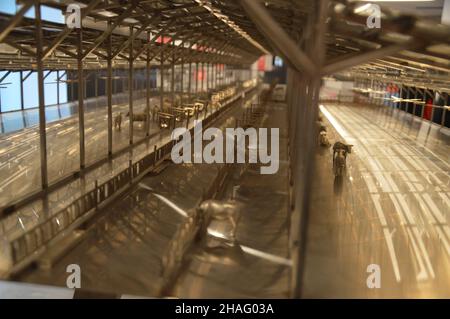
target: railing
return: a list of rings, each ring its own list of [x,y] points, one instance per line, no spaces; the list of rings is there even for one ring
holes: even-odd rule
[[[351,94],[339,94],[333,97],[320,98],[320,103],[354,103],[354,100],[355,96]]]
[[[130,161],[130,166],[117,174],[117,175],[100,185],[96,185],[94,189],[83,195],[74,201],[68,206],[50,217],[45,221],[27,231],[18,237],[9,241],[10,251],[10,256],[4,256],[10,259],[11,268],[19,268],[36,258],[36,254],[48,244],[66,231],[78,226],[86,215],[129,187],[135,180],[139,180],[158,164],[170,155],[173,147],[176,141],[171,141],[158,148],[155,147],[153,152],[145,156],[134,164]],[[203,125],[207,126],[210,122],[214,120],[237,100],[242,97],[242,93],[228,99],[222,103],[222,107],[203,120]],[[194,134],[194,126],[190,129],[192,137]],[[254,87],[244,90],[244,93],[251,91]],[[11,269],[6,270],[10,272]]]

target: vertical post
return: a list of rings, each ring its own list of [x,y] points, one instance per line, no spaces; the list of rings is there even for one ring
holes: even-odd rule
[[[209,64],[210,70],[210,89],[214,89],[214,64],[212,63]]]
[[[414,120],[414,116],[416,116],[417,106],[418,105],[414,102],[413,101],[413,106],[412,115],[413,115],[411,119],[412,119],[412,121]],[[414,99],[417,99],[418,94],[418,90],[415,86],[414,91]]]
[[[214,84],[213,85],[215,90],[217,87],[217,64],[213,64],[213,82]]]
[[[209,91],[209,84],[210,80],[209,73],[209,63],[207,63],[206,66],[206,73],[205,71],[206,75],[205,75],[206,77],[206,90]]]
[[[165,49],[162,49],[160,59],[160,101],[160,111],[164,112],[164,97],[163,99],[164,93],[164,55],[163,50]],[[165,39],[163,38],[165,37],[161,36],[162,39]]]
[[[408,113],[409,107],[409,103],[410,103],[409,101],[405,103],[405,112]],[[407,100],[410,100],[410,87],[407,87]]]
[[[2,112],[1,94],[1,88],[0,90],[0,116]],[[2,124],[3,126],[3,121]]]
[[[181,107],[183,104],[184,86],[184,58],[181,58],[181,78],[180,76],[181,84],[180,91],[181,96],[180,101]]]
[[[112,66],[112,35],[110,34],[108,38],[108,50],[107,55],[108,53],[107,66],[107,73],[106,92],[107,96],[108,128],[108,155],[111,159],[113,153],[112,140],[112,135],[113,134],[112,127],[113,123],[112,115],[113,117],[112,110],[112,103],[113,85],[112,81],[113,81],[112,77],[113,73]],[[107,26],[111,27],[111,22],[109,21]]]
[[[214,74],[213,70],[214,72],[213,68],[213,64],[210,63],[209,65],[210,81],[210,89],[213,89],[213,75]]]
[[[228,80],[226,68],[226,64],[223,65],[223,70],[224,84],[227,85],[228,85]]]
[[[175,51],[174,49],[172,54],[171,69],[171,106],[174,107],[175,107]],[[175,45],[175,44],[173,41],[172,44],[173,48]]]
[[[80,168],[82,171],[85,167],[85,140],[84,105],[84,83],[83,56],[82,40],[83,42],[82,28],[78,28],[77,33],[78,37],[77,42],[78,60],[77,58],[78,66],[78,103],[79,125],[79,136],[80,158]]]
[[[199,64],[197,61],[196,65],[195,80],[195,92],[197,95],[198,91],[198,86],[199,70]]]
[[[129,82],[128,80],[129,86],[129,140],[129,144],[132,145],[133,143],[134,132],[133,111],[133,91],[134,69],[133,67],[134,57],[133,58],[134,53],[133,28],[131,25],[130,30],[130,38],[131,40],[129,46]]]
[[[421,106],[421,116],[422,120],[424,118],[424,114],[426,106],[427,102],[426,104],[427,99],[426,89],[424,87],[423,92],[423,93],[422,97],[425,103],[425,104],[420,104]]]
[[[45,109],[44,81],[43,66],[43,38],[42,31],[41,10],[41,6],[39,2],[35,2],[35,14],[36,36],[36,57],[37,65],[39,109],[39,126],[40,148],[41,181],[42,189],[47,189],[48,185],[47,156],[46,126]]]
[[[94,94],[97,99],[98,95],[98,80],[97,73],[98,72],[94,73],[94,78],[95,76],[94,83],[95,81],[94,86],[95,84],[94,91],[95,91]]]
[[[222,69],[223,75],[223,83],[226,85],[228,85],[227,68],[227,66],[225,63],[223,66],[223,71]]]
[[[70,72],[71,76],[70,79],[72,80],[69,84],[71,93],[71,97],[70,101],[75,101],[75,88],[76,78],[75,71],[71,71],[73,72]]]
[[[112,90],[113,95],[118,93],[118,81],[121,81],[120,76],[121,76],[120,72],[116,72],[118,71],[113,69],[113,74],[114,78],[118,74],[119,79],[118,80],[114,79],[113,80],[113,92]],[[117,96],[116,99],[117,101]]]
[[[84,89],[83,90],[84,94],[84,98],[87,99],[87,85],[88,81],[86,80],[83,81],[84,85]],[[90,77],[89,76],[92,71],[88,71],[90,70],[87,71],[88,75],[86,75],[86,79]]]
[[[448,110],[447,105],[448,107],[448,101],[449,99],[448,94],[445,99],[442,108],[443,106],[442,112],[441,123],[441,127],[444,127],[445,125],[447,112]],[[442,99],[442,94],[440,94],[441,96]]]
[[[318,106],[320,86],[321,81],[320,74],[312,77],[306,78],[306,84],[308,88],[308,92],[298,116],[301,116],[297,120],[298,124],[302,123],[302,133],[298,145],[299,152],[296,155],[297,176],[294,177],[296,181],[302,180],[302,187],[295,187],[295,209],[300,212],[300,222],[296,224],[299,225],[297,250],[294,257],[295,263],[295,272],[293,283],[293,298],[301,298],[303,285],[305,264],[305,252],[307,245],[307,230],[309,219],[309,215],[311,195],[311,186],[313,179],[314,164],[317,133],[317,127],[316,122],[318,114]],[[308,54],[315,63],[319,71],[323,68],[326,51],[325,37],[327,24],[326,21],[328,14],[329,4],[329,0],[322,0],[314,2],[315,8],[309,24],[313,32],[308,40]],[[301,131],[297,129],[297,134]]]
[[[60,74],[59,76],[60,72],[58,69],[57,74],[57,79],[56,83],[57,87],[57,104],[59,107],[60,101]],[[23,94],[23,84],[22,86],[22,96]]]
[[[20,89],[21,105],[21,109],[24,110],[24,92],[23,81],[24,83],[23,76],[23,71],[20,71]],[[59,103],[59,84],[58,86],[58,105]]]
[[[190,60],[189,65],[189,73],[188,86],[189,100],[191,100],[192,92],[192,63]]]
[[[151,69],[150,62],[150,46],[147,46],[146,70],[146,114],[147,118],[146,125],[146,136],[148,137],[150,134],[150,84],[150,80],[151,72],[150,74]],[[149,31],[147,34],[147,42],[150,43],[151,36]]]
[[[201,91],[203,94],[204,90],[205,75],[204,73],[204,63],[202,63],[201,66],[201,72],[202,76],[201,85]]]

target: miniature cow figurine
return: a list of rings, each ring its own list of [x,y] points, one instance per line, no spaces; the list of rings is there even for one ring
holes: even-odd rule
[[[158,114],[160,110],[159,111],[159,107],[158,105],[154,105],[152,109],[152,119],[155,123],[156,122],[158,118]]]
[[[134,123],[135,122],[147,122],[148,118],[148,115],[145,113],[136,113],[138,114],[133,114],[132,119],[129,120]],[[126,116],[129,117],[130,117],[129,111]]]
[[[122,112],[120,112],[115,116],[114,121],[114,128],[116,128],[120,131],[121,130],[122,118]]]
[[[236,242],[236,234],[237,224],[239,220],[240,216],[240,209],[239,205],[236,201],[230,200],[226,201],[210,200],[206,200],[200,204],[199,209],[203,215],[203,235],[206,235],[208,225],[213,221],[221,221],[228,220],[232,227],[230,238],[232,242]]]

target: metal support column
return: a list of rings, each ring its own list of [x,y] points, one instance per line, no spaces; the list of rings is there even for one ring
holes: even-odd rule
[[[24,110],[24,92],[23,81],[24,83],[23,75],[23,71],[20,71],[20,91],[21,105],[21,109]],[[59,89],[59,84],[58,87]],[[59,91],[58,92],[59,94]],[[58,103],[59,105],[59,102]]]
[[[94,73],[94,95],[97,99],[98,95],[98,80],[97,73]]]
[[[213,64],[213,84],[215,90],[217,87],[217,64]]]
[[[201,91],[203,94],[204,90],[205,75],[204,73],[204,63],[202,63],[201,66],[201,72],[202,76],[201,83]]]
[[[134,58],[134,51],[133,30],[134,32],[133,27],[130,27],[130,38],[131,40],[129,44],[129,82],[128,80],[129,92],[129,144],[132,145],[133,143],[134,132],[133,111],[133,90],[134,70],[133,66]]]
[[[173,51],[172,55],[171,68],[171,106],[174,107],[175,107],[175,54]],[[172,45],[175,46],[174,41]]]
[[[57,87],[57,104],[59,107],[60,101],[60,74],[59,76],[60,72],[58,70],[57,73],[57,79],[56,83]],[[23,91],[23,86],[22,89]]]
[[[181,83],[180,90],[180,95],[181,93],[180,101],[181,107],[183,104],[184,86],[184,60],[185,59],[181,58],[181,68],[180,85]]]
[[[318,106],[321,81],[321,72],[308,72],[310,76],[306,77],[307,95],[303,100],[302,109],[298,111],[297,127],[301,127],[302,131],[294,147],[298,148],[294,165],[298,166],[295,178],[296,183],[302,180],[301,184],[294,188],[294,196],[296,203],[295,213],[299,212],[300,219],[297,225],[298,229],[298,238],[295,255],[293,258],[295,263],[294,270],[293,287],[293,298],[300,298],[302,293],[305,266],[307,241],[307,229],[309,221],[309,217],[311,194],[311,186],[313,179],[314,164],[316,155],[317,137],[318,132],[316,123],[318,115]],[[313,31],[308,40],[308,50],[307,55],[318,69],[317,71],[323,71],[326,50],[325,37],[327,24],[326,20],[328,16],[329,4],[328,0],[321,0],[314,3],[316,7],[310,21],[309,26]],[[304,71],[300,69],[305,65],[296,65],[298,72]],[[264,10],[263,6],[259,6],[260,10]],[[300,134],[298,128],[295,133]]]
[[[112,79],[113,75],[112,64],[112,35],[110,34],[108,38],[108,50],[107,55],[108,53],[107,66],[107,75],[106,88],[107,102],[108,124],[108,155],[111,159],[113,152],[112,140],[113,130],[113,121],[112,102],[113,86]],[[111,26],[111,22],[108,22],[109,27]]]
[[[41,6],[39,2],[35,2],[35,14],[36,36],[36,59],[37,65],[38,87],[39,111],[39,126],[40,148],[41,181],[42,189],[46,189],[48,186],[47,153],[46,127],[45,106],[44,83],[43,56],[43,38],[42,29],[41,10]]]
[[[77,41],[78,60],[77,58],[78,68],[78,103],[79,125],[79,136],[80,158],[80,168],[82,171],[85,167],[85,134],[84,111],[84,80],[83,57],[83,44],[82,46],[83,39],[82,28],[78,28],[77,31],[78,38]]]
[[[162,49],[160,59],[160,100],[160,111],[164,112],[164,71],[164,54]],[[163,39],[164,39],[163,35],[162,38]]]
[[[206,70],[205,74],[206,80],[206,89],[208,92],[210,88],[210,84],[209,69],[209,63],[206,63]]]
[[[219,69],[217,68],[219,68],[219,64],[216,64],[215,71],[215,87],[217,88],[219,84],[218,81],[218,73]]]
[[[151,70],[150,61],[151,63],[150,55],[151,51],[150,50],[150,46],[147,47],[146,68],[146,114],[147,118],[145,131],[146,131],[147,138],[150,134],[150,106],[151,108],[150,101],[151,98],[150,93],[150,88],[151,90],[150,84]],[[150,32],[149,31],[147,34],[147,40],[149,44],[151,37]]]
[[[198,91],[198,86],[199,70],[199,64],[197,61],[196,65],[195,80],[195,92],[197,95]]]
[[[189,61],[189,71],[188,88],[189,100],[191,100],[192,92],[192,63],[193,62]]]

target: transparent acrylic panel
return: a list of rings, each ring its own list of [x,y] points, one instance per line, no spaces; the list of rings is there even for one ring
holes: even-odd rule
[[[88,72],[88,80],[86,84],[86,93],[87,98],[85,101],[85,138],[86,160],[86,165],[89,165],[107,157],[108,153],[108,112],[107,99],[103,96],[99,96],[100,87],[104,87],[105,81],[101,79],[103,75],[100,70],[92,70]]]
[[[128,65],[122,64],[120,69],[115,69],[113,73],[115,81],[114,86],[113,92],[116,92],[113,101],[113,125],[116,120],[121,123],[119,129],[119,124],[113,129],[113,153],[123,149],[129,145],[130,140],[129,131],[129,127],[130,123],[128,114],[129,110],[129,95],[128,72]]]
[[[39,136],[37,126],[25,131],[19,131],[6,135],[1,133],[0,137],[0,206],[4,206],[21,197],[40,188],[41,181],[40,176]]]
[[[48,175],[50,183],[72,174],[80,168],[79,126],[78,111],[78,83],[71,81],[76,75],[71,72],[66,86],[59,86],[60,92],[64,90],[63,96],[67,95],[67,90],[71,90],[72,98],[71,102],[58,105],[52,105],[46,107],[47,131],[47,147],[48,169]],[[57,72],[55,72],[45,80],[44,91],[46,105],[48,105],[48,101],[53,102],[57,101],[58,89],[58,85],[52,83],[56,81]]]

